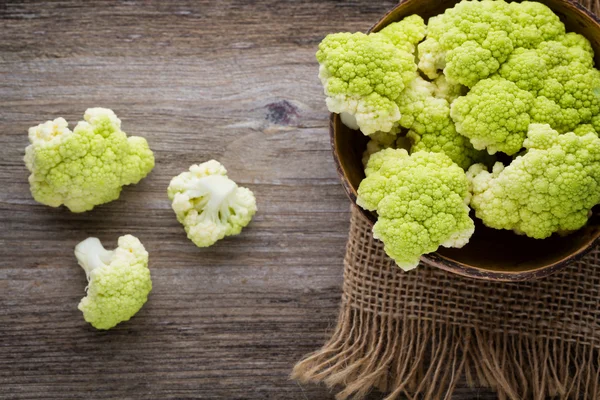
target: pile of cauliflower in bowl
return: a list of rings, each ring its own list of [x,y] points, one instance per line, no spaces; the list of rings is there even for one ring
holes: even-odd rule
[[[316,56],[320,65],[319,76],[324,86],[328,110],[340,114],[343,124],[370,137],[363,158],[366,176],[358,188],[357,205],[378,215],[372,234],[384,243],[385,251],[401,268],[408,270],[418,266],[421,255],[436,251],[440,247],[463,247],[476,230],[470,211],[490,228],[511,230],[520,235],[541,239],[578,230],[586,224],[594,206],[600,202],[600,71],[594,68],[594,52],[588,40],[579,34],[566,32],[564,24],[547,6],[536,2],[507,3],[503,1],[464,1],[425,22],[419,15],[412,15],[389,25],[376,33],[340,33],[328,35],[321,43]]]

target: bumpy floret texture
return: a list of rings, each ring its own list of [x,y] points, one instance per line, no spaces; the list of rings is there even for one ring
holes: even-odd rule
[[[353,129],[360,129],[366,136],[379,131],[390,133],[401,116],[395,101],[402,91],[416,76],[417,67],[413,53],[415,46],[425,36],[425,23],[419,16],[411,16],[400,22],[390,24],[380,32],[367,35],[360,33],[339,33],[328,35],[320,44],[316,56],[320,65],[319,76],[323,84],[328,108],[332,112],[341,114],[343,122]]]
[[[593,68],[594,53],[588,40],[576,33],[565,33],[563,25],[552,11],[542,4],[534,2],[511,3],[486,1],[480,2],[463,1],[444,14],[430,20],[428,38],[421,46],[445,48],[444,61],[446,78],[451,82],[457,81],[473,88],[468,94],[454,103],[452,115],[459,133],[469,138],[476,149],[486,148],[491,154],[500,151],[512,155],[518,152],[522,147],[527,125],[531,123],[546,123],[561,133],[572,131],[581,124],[589,124],[600,112],[600,72]],[[503,44],[506,38],[499,32],[504,32],[512,44],[511,52],[485,52],[492,42],[497,46],[499,41],[490,36],[495,33]],[[423,56],[425,73],[432,55],[426,52]],[[484,25],[490,28],[485,39],[480,31]],[[514,100],[518,106],[511,110],[505,108]],[[493,24],[487,20],[493,15],[499,19]],[[439,44],[425,44],[430,39]]]
[[[389,148],[373,154],[370,158],[365,171],[366,177],[359,186],[357,203],[366,210],[378,212],[378,219],[373,229],[374,237],[383,241],[386,253],[403,269],[408,270],[417,266],[421,255],[435,251],[439,246],[452,247],[463,247],[474,232],[474,225],[469,216],[469,196],[467,180],[464,171],[443,153],[416,152],[409,156],[406,150]]]
[[[172,203],[172,207],[180,223],[182,223],[189,239],[199,247],[208,247],[226,236],[239,234],[243,227],[247,226],[257,211],[256,200],[252,192],[247,188],[239,187],[235,182],[228,178],[226,168],[214,159],[198,165],[192,165],[187,172],[182,173],[172,179],[168,188],[168,195]]]
[[[112,110],[101,108],[91,108],[85,111],[84,121],[80,121],[73,131],[69,130],[67,122],[62,117],[39,125],[29,129],[29,140],[31,144],[26,148],[24,161],[31,174],[29,178],[31,193],[36,201],[56,208],[63,204],[73,212],[81,212],[91,210],[94,206],[118,199],[122,186],[137,183],[149,173],[154,166],[154,157],[145,138],[134,136],[128,137],[121,129],[121,122]]]
[[[135,237],[131,235],[126,235],[119,238],[118,243],[118,248],[112,251],[105,250],[98,238],[89,238],[80,243],[75,249],[75,254],[80,264],[84,269],[88,278],[87,296],[81,300],[78,307],[83,313],[84,319],[97,329],[109,329],[121,322],[128,320],[137,313],[146,302],[148,295],[152,289],[152,283],[148,263],[148,254],[141,242]]]
[[[411,152],[425,151],[432,152],[442,152],[462,168],[466,169],[475,162],[485,162],[489,157],[486,152],[475,150],[467,138],[456,131],[455,125],[450,116],[450,106],[446,98],[452,96],[453,89],[447,82],[440,80],[441,88],[433,83],[417,77],[398,99],[398,104],[402,117],[399,122],[402,127],[409,129],[407,137],[412,143]]]
[[[419,68],[431,79],[436,78],[442,69],[449,81],[460,83],[469,87],[474,86],[477,82],[494,74],[516,48],[535,48],[544,41],[553,40],[564,34],[564,26],[559,19],[548,7],[536,2],[508,3],[501,1],[463,1],[442,14],[429,19],[427,39],[418,46],[419,60]]]
[[[477,164],[470,168],[467,175],[471,185],[473,193],[471,204],[477,215],[487,226],[498,229],[506,229],[538,239],[549,237],[552,233],[576,230],[582,227],[587,221],[592,207],[600,202],[600,140],[595,132],[588,126],[581,128],[578,133],[560,134],[546,124],[531,124],[525,142],[526,153],[516,157],[508,167],[498,162],[489,173],[483,165]]]
[[[397,48],[413,54],[416,49],[416,45],[424,38],[426,31],[426,26],[424,20],[419,15],[411,15],[398,22],[389,24],[377,33],[371,35],[382,36],[389,40]]]
[[[457,131],[469,138],[474,148],[480,150],[486,149],[491,155],[499,151],[512,155],[520,150],[531,119],[528,112],[534,102],[533,94],[519,88],[516,84],[503,78],[497,77],[480,81],[466,96],[459,98],[452,103],[451,110],[451,116],[455,123]]]

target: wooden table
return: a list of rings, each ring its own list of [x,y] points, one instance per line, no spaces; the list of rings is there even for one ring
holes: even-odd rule
[[[259,399],[333,399],[329,390],[315,385],[301,386],[287,378],[293,364],[303,355],[321,346],[335,322],[340,295],[343,256],[349,217],[349,203],[340,187],[329,148],[326,110],[314,55],[318,43],[327,33],[346,30],[364,31],[394,4],[390,1],[162,1],[31,2],[2,0],[0,6],[0,397],[4,399],[148,398]],[[119,200],[79,215],[37,204],[30,195],[23,158],[28,127],[61,116],[73,123],[81,119],[86,107],[111,107],[122,120],[125,132],[146,137],[157,158],[155,170],[139,184],[125,189]],[[149,251],[154,288],[148,303],[133,319],[105,333],[86,324],[76,307],[86,285],[85,275],[74,259],[73,247],[88,236],[97,236],[108,246],[115,246],[117,237],[128,232],[140,238]],[[237,182],[254,190],[260,211],[241,236],[226,239],[205,250],[191,244],[171,209],[165,192],[170,179],[190,166],[213,158],[222,161]],[[491,395],[464,389],[457,398],[495,398]]]

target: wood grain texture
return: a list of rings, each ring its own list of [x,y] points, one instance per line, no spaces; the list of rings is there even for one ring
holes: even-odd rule
[[[328,116],[314,58],[317,43],[329,32],[365,30],[395,4],[390,1],[232,1],[12,1],[0,1],[0,399],[148,398],[257,399],[333,399],[326,387],[300,386],[287,378],[292,366],[302,355],[322,345],[335,321],[341,292],[342,262],[349,218],[349,203],[338,180],[328,144]],[[60,116],[75,123],[89,106],[111,107],[121,117],[125,132],[146,137],[156,155],[156,169],[138,185],[126,188],[119,200],[82,214],[71,214],[65,208],[54,209],[35,203],[29,192],[26,169],[22,161],[29,126]],[[149,250],[154,289],[146,306],[131,320],[107,332],[98,332],[85,323],[76,306],[84,294],[85,276],[71,252],[77,243],[88,236],[97,236],[109,247],[125,232],[139,237]],[[193,164],[213,158],[223,161],[234,179],[256,192],[260,212],[247,230],[208,249],[195,248],[172,213],[165,191],[170,178]],[[458,391],[457,399],[493,399],[494,395],[466,389]]]

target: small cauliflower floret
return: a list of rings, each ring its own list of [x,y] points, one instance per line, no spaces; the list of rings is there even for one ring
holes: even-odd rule
[[[84,270],[88,279],[87,296],[81,300],[78,307],[83,313],[85,320],[97,329],[110,329],[119,323],[128,320],[136,314],[146,302],[152,287],[150,272],[148,268],[148,254],[141,242],[135,237],[131,235],[126,235],[118,238],[118,247],[114,250],[106,250],[97,238],[91,237],[78,244],[75,248],[75,255],[79,264]]]
[[[575,129],[572,132],[579,136],[584,136],[587,134],[591,133],[597,135],[598,135],[597,131],[595,130],[593,125],[589,124],[584,124],[580,125]]]
[[[564,25],[556,14],[548,7],[536,1],[525,1],[518,3],[513,1],[507,5],[509,9],[508,13],[512,19],[514,27],[509,35],[515,47],[534,48],[544,41],[548,41],[564,35],[565,31]]]
[[[320,44],[316,56],[320,65],[319,75],[327,97],[326,101],[329,111],[340,114],[343,123],[352,129],[360,129],[366,136],[379,131],[390,132],[395,128],[400,116],[395,100],[403,89],[415,78],[417,68],[413,54],[415,46],[424,36],[425,28],[423,20],[417,16],[411,16],[399,22],[388,25],[380,32],[367,35],[360,33],[337,33],[326,36]]]
[[[433,81],[434,87],[434,96],[438,98],[445,99],[448,103],[452,103],[456,98],[463,96],[467,93],[468,89],[464,86],[456,83],[451,83],[446,79],[445,75],[440,75]]]
[[[594,132],[560,134],[545,124],[531,124],[524,145],[527,150],[525,154],[517,157],[507,167],[497,162],[490,174],[483,165],[472,165],[467,174],[473,193],[471,204],[477,215],[487,226],[498,229],[506,229],[538,239],[549,237],[552,233],[577,230],[587,222],[592,207],[600,202],[600,140]]]
[[[410,130],[406,136],[412,144],[411,152],[425,151],[434,152],[442,152],[448,156],[463,169],[467,169],[472,164],[478,162],[486,162],[489,157],[485,152],[475,150],[467,138],[456,131],[455,125],[450,116],[450,104],[443,98],[434,97],[437,89],[436,85],[421,78],[417,77],[410,86],[401,95],[397,101],[402,115],[400,125]]]
[[[397,99],[397,103],[402,116],[398,123],[404,128],[409,129],[417,122],[417,117],[423,112],[427,100],[433,98],[436,87],[432,82],[427,81],[420,77],[416,77],[411,83],[410,86],[405,89]]]
[[[367,167],[366,166],[371,155],[383,149],[390,148],[397,148],[398,141],[402,142],[403,137],[397,137],[397,132],[394,131],[389,133],[377,132],[369,136],[370,139],[363,154],[362,161],[363,167]],[[397,130],[399,132],[399,126]]]
[[[556,67],[549,72],[549,76],[539,94],[558,106],[561,111],[555,118],[555,125],[552,124],[552,115],[547,118],[551,121],[540,120],[534,122],[550,123],[552,127],[562,132],[572,131],[578,124],[591,122],[592,117],[600,113],[600,100],[597,93],[600,87],[600,71],[586,67],[582,64],[577,62],[561,67]]]
[[[513,24],[509,13],[508,6],[504,1],[492,2],[468,2],[464,1],[429,20],[427,39],[419,45],[419,67],[430,79],[438,76],[438,70],[444,68],[444,73],[450,82],[462,84],[469,87],[473,86],[478,80],[486,78],[495,72],[513,50],[513,45],[508,35],[513,29]]]
[[[223,165],[213,159],[199,165],[193,165],[189,168],[189,172],[184,172],[173,178],[168,186],[168,195],[179,222],[183,224],[189,239],[199,247],[208,247],[226,236],[239,234],[243,228],[249,224],[257,210],[255,197],[249,189],[242,187],[238,187],[236,183],[227,177],[227,172]]]
[[[528,91],[535,95],[543,86],[548,73],[547,67],[544,59],[540,57],[537,51],[523,48],[519,48],[508,58],[507,62],[502,65],[499,72],[500,76],[515,83],[520,89]]]
[[[378,32],[377,35],[383,36],[393,43],[398,48],[412,54],[415,52],[415,46],[425,38],[426,28],[423,18],[417,15],[411,15],[398,22],[391,23]]]
[[[495,72],[511,53],[513,49],[511,41],[504,32],[498,31],[496,32],[490,32],[489,37],[481,44],[474,41],[468,41],[459,46],[447,52],[446,59],[446,65],[444,73],[448,80],[453,83],[459,83],[468,87],[472,87],[479,81],[488,77]]]
[[[418,67],[428,78],[433,79],[440,76],[440,71],[444,69],[446,65],[446,53],[438,41],[432,38],[427,38],[417,46],[418,52]],[[432,17],[430,20],[430,25],[433,20],[438,17]]]
[[[378,219],[373,229],[374,237],[383,241],[385,251],[404,271],[417,267],[421,255],[436,251],[440,245],[446,247],[463,247],[474,232],[474,225],[469,216],[469,194],[465,172],[442,153],[416,152],[409,156],[405,149],[385,149],[371,156],[365,171],[366,177],[359,186],[357,204],[366,210],[378,212]]]
[[[80,121],[73,131],[69,130],[67,122],[61,117],[29,129],[29,140],[31,144],[25,149],[24,161],[31,174],[29,178],[31,193],[36,201],[56,208],[63,204],[73,212],[82,212],[90,210],[95,206],[118,199],[122,186],[137,183],[149,173],[154,166],[154,157],[144,137],[128,136],[121,130],[121,122],[112,110],[101,108],[91,108],[85,111],[84,121]]]
[[[569,60],[577,60],[591,67],[594,63],[594,51],[589,41],[583,36],[573,32],[570,32],[553,40],[558,40],[566,47]]]
[[[600,113],[600,101],[596,93],[600,84],[600,72],[593,68],[593,53],[588,41],[579,35],[571,33],[563,36],[561,41],[552,41],[542,42],[536,50],[517,49],[500,70],[501,76],[513,82],[520,88],[528,91],[536,97],[529,113],[533,123],[545,123],[562,133],[571,131],[581,124],[591,122],[592,118]]]
[[[502,78],[496,77],[480,81],[466,96],[459,98],[452,103],[451,110],[451,116],[455,123],[457,131],[461,134],[469,138],[474,148],[480,150],[487,149],[489,154],[495,154],[498,150],[512,156],[521,149],[530,120],[529,113],[535,97],[529,92],[519,89],[514,83]]]

